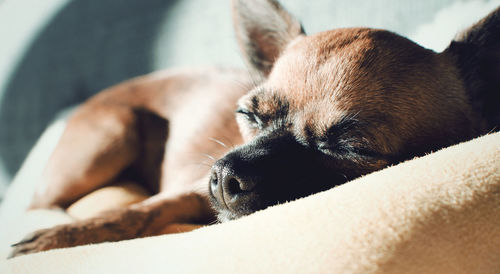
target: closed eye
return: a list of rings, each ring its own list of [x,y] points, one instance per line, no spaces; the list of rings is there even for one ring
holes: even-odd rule
[[[331,146],[328,142],[324,141],[319,141],[321,142],[317,142],[317,149],[323,152],[332,152],[333,150],[333,146]]]
[[[388,155],[380,153],[371,149],[367,146],[363,146],[358,142],[352,142],[352,140],[347,139],[345,140],[339,140],[333,144],[332,144],[327,141],[318,141],[316,144],[317,149],[321,152],[327,155],[333,155],[345,157],[359,157],[375,159],[380,159],[390,161],[392,161],[394,157],[392,155]]]
[[[261,119],[253,112],[247,109],[242,108],[238,108],[236,111],[237,114],[244,116],[247,121],[253,126],[258,128],[262,128],[263,124]]]

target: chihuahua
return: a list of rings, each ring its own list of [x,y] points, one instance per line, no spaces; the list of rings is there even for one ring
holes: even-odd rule
[[[142,202],[102,213],[96,217],[35,232],[14,246],[13,256],[56,248],[156,235],[172,231],[171,225],[198,224],[179,227],[189,230],[217,219],[221,222],[238,218],[268,207],[329,189],[363,175],[481,135],[496,129],[500,120],[500,8],[455,38],[444,52],[436,53],[392,32],[367,28],[347,28],[306,35],[301,24],[275,0],[233,0],[233,17],[237,40],[252,73],[231,69],[208,68],[164,71],[130,80],[102,92],[85,103],[73,114],[61,139],[45,169],[40,187],[33,199],[32,208],[66,207],[89,193],[112,183],[131,180],[144,186],[153,195]],[[206,156],[213,161],[211,165],[197,165],[205,161]]]

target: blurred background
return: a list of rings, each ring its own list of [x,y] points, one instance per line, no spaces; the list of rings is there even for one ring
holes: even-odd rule
[[[229,0],[39,0],[0,0],[0,201],[10,183],[36,141],[44,130],[63,110],[78,104],[102,89],[129,78],[164,68],[195,65],[210,65],[243,66],[233,34]],[[282,0],[283,5],[301,20],[307,33],[312,33],[338,27],[364,26],[388,29],[411,38],[427,47],[437,50],[443,50],[456,32],[487,13],[500,4],[500,0],[370,0]]]

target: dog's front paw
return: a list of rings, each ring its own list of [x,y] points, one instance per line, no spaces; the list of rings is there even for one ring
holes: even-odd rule
[[[12,245],[13,249],[9,257],[10,258],[26,254],[38,252],[52,249],[73,246],[71,239],[72,239],[70,225],[60,225],[55,227],[47,229],[38,230],[32,233],[27,236],[22,240],[16,244]]]
[[[145,236],[152,235],[147,228],[148,224],[152,223],[152,218],[149,214],[144,212],[126,209],[119,209],[106,212],[97,217],[79,221],[69,224],[61,225],[47,229],[39,230],[31,234],[18,243],[13,245],[13,250],[9,257],[11,257],[58,248],[71,247],[82,245],[112,241],[117,241]]]

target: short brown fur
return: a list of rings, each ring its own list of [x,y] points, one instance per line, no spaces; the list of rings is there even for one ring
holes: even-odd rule
[[[484,134],[498,126],[500,111],[491,108],[491,101],[499,98],[496,77],[483,76],[482,71],[500,72],[500,9],[495,10],[485,19],[456,39],[444,53],[435,53],[389,31],[363,28],[339,29],[306,36],[301,25],[274,0],[233,0],[234,21],[239,44],[253,73],[252,77],[238,70],[204,69],[168,71],[138,78],[108,89],[85,103],[73,114],[59,144],[47,165],[40,188],[33,200],[32,208],[53,207],[66,207],[94,190],[116,182],[135,180],[152,194],[151,198],[130,206],[105,212],[97,217],[37,232],[16,245],[13,256],[55,248],[107,241],[113,241],[190,230],[213,221],[217,217],[222,221],[241,217],[274,204],[314,193],[396,163]],[[311,173],[310,185],[322,180],[329,183],[300,190],[293,180],[307,174]],[[275,193],[256,193],[264,182],[281,184],[274,188]],[[269,154],[274,158],[271,166],[258,161]],[[291,165],[282,170],[278,158]],[[282,195],[279,199],[271,195],[264,201],[266,194]],[[263,164],[262,172],[255,167]],[[274,149],[283,151],[274,155]]]

